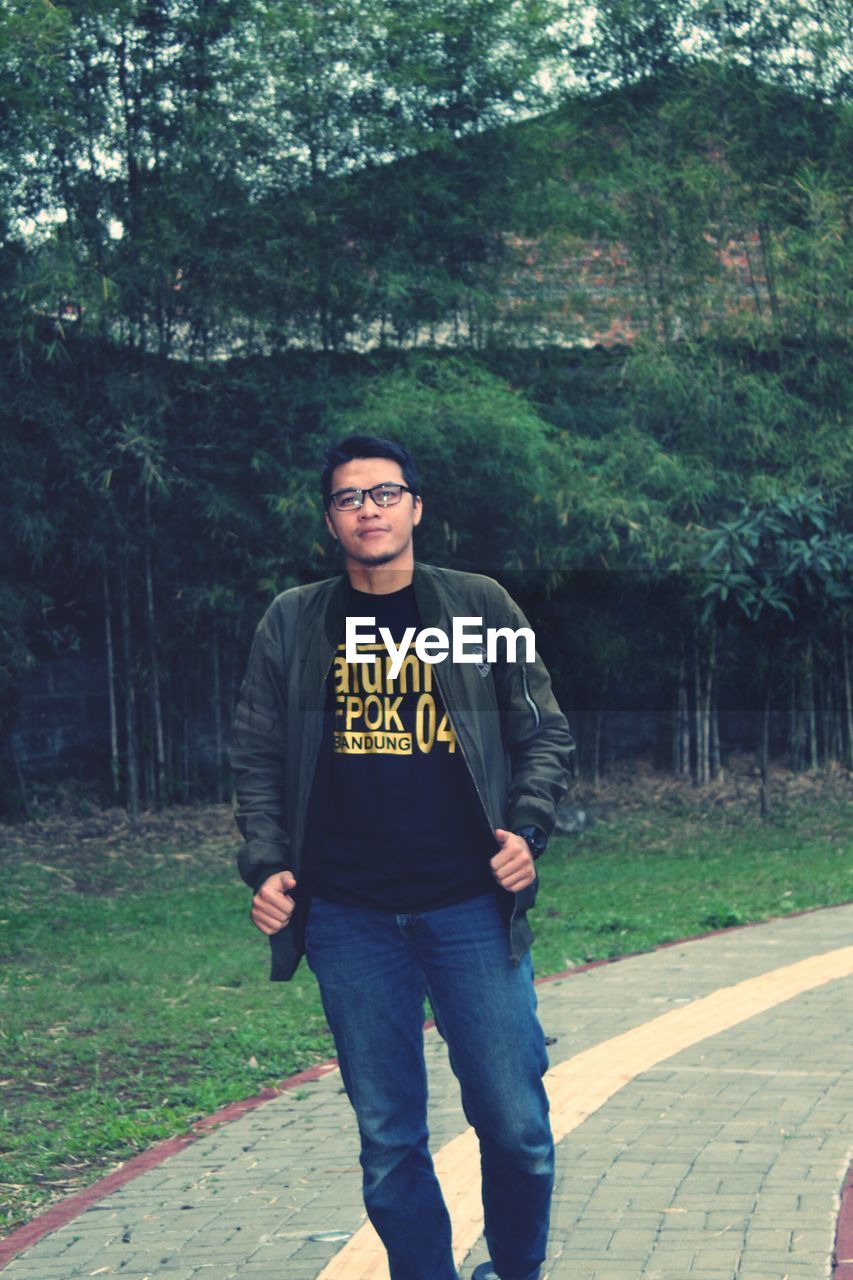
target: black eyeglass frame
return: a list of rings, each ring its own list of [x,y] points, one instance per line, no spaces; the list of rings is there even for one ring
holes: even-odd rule
[[[328,506],[338,511],[351,511],[360,510],[364,505],[365,499],[369,495],[378,509],[383,510],[390,506],[398,505],[402,500],[403,493],[411,493],[414,499],[418,496],[413,489],[406,485],[395,482],[384,482],[367,489],[351,488],[339,490],[329,496]],[[380,503],[374,495],[378,491],[391,489],[400,491],[399,498],[391,502]],[[356,506],[344,507],[339,507],[336,500],[343,495],[361,495],[361,499]]]

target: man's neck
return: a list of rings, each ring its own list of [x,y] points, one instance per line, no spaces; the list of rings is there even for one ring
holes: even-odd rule
[[[414,572],[414,564],[403,567],[380,566],[374,567],[347,565],[347,571],[351,586],[356,590],[367,594],[386,595],[403,589],[412,583]]]

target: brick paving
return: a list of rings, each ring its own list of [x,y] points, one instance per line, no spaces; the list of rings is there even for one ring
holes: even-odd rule
[[[830,1276],[839,1196],[853,1146],[853,978],[834,978],[694,1043],[635,1075],[560,1141],[548,1274],[552,1280],[811,1280]],[[315,1280],[364,1222],[355,1127],[336,1071],[284,1093],[216,1130],[111,1193],[10,1261],[3,1272],[12,1280],[76,1280],[81,1277],[173,1280]],[[540,984],[540,1011],[554,1067],[718,990],[853,943],[852,904],[698,940]],[[427,1033],[433,1150],[437,1151],[466,1129],[443,1044],[434,1030]],[[487,1253],[479,1240],[460,1270],[464,1278]]]

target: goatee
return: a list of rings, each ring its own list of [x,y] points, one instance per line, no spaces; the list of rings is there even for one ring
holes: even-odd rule
[[[355,560],[358,564],[366,568],[371,568],[380,567],[395,559],[399,553],[397,552],[387,552],[374,555],[351,555],[351,559]]]

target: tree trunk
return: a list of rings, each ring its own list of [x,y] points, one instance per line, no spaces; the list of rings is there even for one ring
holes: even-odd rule
[[[131,823],[135,824],[139,814],[139,778],[138,767],[135,692],[131,635],[128,553],[125,547],[122,552],[119,574],[125,692],[126,780],[126,804]]]
[[[764,703],[761,714],[760,733],[760,809],[763,819],[768,816],[770,809],[769,782],[769,732],[770,710],[770,683],[769,678],[766,683],[764,694]]]
[[[711,775],[713,779],[721,778],[723,774],[719,721],[719,711],[718,698],[715,686],[712,704],[711,724],[710,760]]]
[[[224,751],[220,663],[219,631],[217,621],[214,615],[213,626],[213,689],[216,755],[215,786],[215,792],[217,803],[222,803],[224,799],[224,782],[223,773]]]
[[[720,744],[717,667],[717,633],[714,625],[711,634],[711,644],[709,656],[709,673],[708,677],[709,729],[710,736],[709,749],[709,765],[711,778],[715,779],[722,774],[721,748]]]
[[[164,727],[164,744],[167,776],[169,788],[169,796],[170,800],[174,798],[175,788],[175,780],[177,776],[175,765],[174,738],[172,727],[172,717],[166,719]]]
[[[685,655],[682,650],[679,672],[673,745],[673,771],[676,776],[686,778],[690,773],[690,733],[689,696]]]
[[[749,234],[742,232],[740,238],[743,246],[748,268],[749,282],[752,292],[758,318],[762,319],[764,308],[757,281],[751,251],[750,253]]]
[[[814,772],[818,767],[818,744],[814,668],[813,646],[809,640],[806,651],[806,682],[805,691],[807,703],[807,714],[809,749],[809,768]]]
[[[241,642],[240,618],[235,619],[233,643],[229,644],[228,681],[228,721],[230,725],[239,696],[243,662],[243,648]],[[233,775],[230,768],[230,761],[226,752],[226,775],[229,786],[229,800],[233,807],[236,803]],[[573,751],[571,758],[571,775],[577,778],[577,751]]]
[[[851,671],[848,634],[847,618],[842,616],[841,631],[841,648],[844,695],[844,716],[846,727],[845,762],[848,769],[853,771],[853,686],[851,682]]]
[[[696,749],[695,783],[699,786],[706,786],[709,780],[709,763],[708,752],[709,744],[708,683],[703,668],[701,648],[701,636],[698,628],[694,634],[694,734]]]
[[[700,786],[701,768],[701,733],[700,728],[701,718],[699,684],[699,667],[697,641],[694,633],[693,642],[693,734],[695,753],[695,761],[693,775],[695,784]]]
[[[115,654],[114,655],[112,609],[107,568],[104,562],[102,569],[105,632],[107,668],[110,738],[110,772],[112,799],[117,802],[120,795],[121,772],[120,765],[116,692]]]
[[[824,762],[824,768],[829,769],[833,755],[833,675],[822,663],[817,672],[817,704],[820,709],[821,757]]]
[[[154,725],[153,746],[156,756],[156,793],[155,804],[162,805],[168,800],[168,791],[159,669],[156,640],[156,629],[151,548],[152,542],[152,533],[150,507],[150,488],[146,484],[144,501],[146,526],[145,535],[146,616],[151,688],[151,701]]]
[[[833,733],[832,737],[833,749],[833,760],[840,764],[844,761],[844,742],[842,724],[842,716],[841,707],[833,697]]]
[[[708,785],[711,777],[711,707],[714,689],[714,674],[716,637],[714,627],[708,631],[706,654],[704,664],[701,664],[701,646],[700,651],[701,700],[701,752],[702,768],[701,773],[702,785]]]
[[[21,799],[22,808],[24,815],[28,821],[31,817],[31,813],[24,779],[20,764],[20,761],[10,733],[8,734],[8,744],[16,780]]]
[[[182,684],[183,688],[183,708],[181,746],[181,793],[183,803],[188,804],[191,798],[190,767],[190,706],[189,673],[184,664]]]
[[[600,781],[600,755],[602,731],[603,713],[601,706],[599,706],[596,715],[593,739],[592,766],[592,781],[594,788],[598,788]]]
[[[142,749],[141,757],[143,764],[142,772],[145,786],[144,797],[144,807],[148,810],[157,809],[159,805],[156,782],[154,747],[154,739],[150,725],[151,713],[150,700],[148,707],[143,700],[140,709],[140,734]]]

